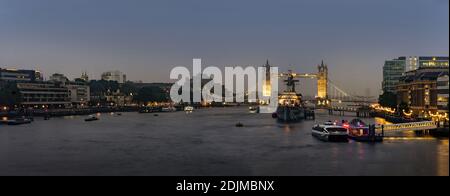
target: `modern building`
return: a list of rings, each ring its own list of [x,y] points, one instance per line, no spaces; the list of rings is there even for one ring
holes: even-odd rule
[[[448,113],[449,113],[449,75],[444,73],[442,73],[437,79],[437,102],[438,112],[443,114]]]
[[[126,81],[126,75],[119,71],[107,71],[109,72],[105,72],[101,75],[101,79],[103,80],[110,81],[115,81],[119,83],[125,83]]]
[[[90,99],[90,88],[88,85],[71,82],[66,84],[65,87],[67,87],[69,94],[70,101],[73,107],[83,107],[88,106]]]
[[[41,108],[52,107],[56,108],[61,107],[70,107],[71,103],[68,88],[60,84],[56,83],[46,82],[18,82],[17,86],[21,95],[21,105],[27,107]]]
[[[405,71],[406,61],[406,57],[398,57],[400,58],[390,60],[386,60],[383,67],[383,77],[382,88],[383,92],[395,92],[396,88],[396,86],[399,82],[400,79]]]
[[[0,68],[0,80],[7,81],[27,82],[43,81],[42,73],[36,70],[28,70],[8,69],[4,69]]]
[[[424,69],[427,68],[448,68],[449,66],[449,57],[439,56],[411,56],[407,58],[406,63],[407,71],[411,71],[422,68]]]

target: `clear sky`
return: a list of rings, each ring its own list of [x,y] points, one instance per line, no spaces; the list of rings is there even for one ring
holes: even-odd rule
[[[62,73],[71,78],[80,76],[83,71],[87,71],[92,78],[98,78],[103,71],[112,70],[120,70],[127,74],[129,80],[142,80],[146,82],[168,82],[170,69],[175,66],[192,66],[192,58],[198,57],[203,58],[204,64],[217,66],[240,65],[261,65],[268,59],[282,70],[292,69],[301,72],[314,72],[318,63],[323,59],[329,66],[330,78],[346,91],[366,95],[369,88],[371,94],[378,94],[380,87],[384,60],[400,56],[421,55],[449,55],[449,0],[443,0],[179,0],[0,0],[0,67],[35,68],[44,72],[47,76],[56,72]],[[307,94],[314,94],[313,82],[305,81],[302,85]]]

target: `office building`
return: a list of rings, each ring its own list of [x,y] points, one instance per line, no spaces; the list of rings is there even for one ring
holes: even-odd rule
[[[27,82],[43,81],[42,73],[36,70],[28,70],[8,69],[4,69],[0,68],[0,80],[5,81]]]
[[[21,96],[21,105],[27,107],[33,107],[37,108],[46,107],[52,107],[56,108],[61,107],[70,107],[71,103],[67,87],[61,85],[56,83],[46,82],[20,82],[16,84]]]
[[[405,71],[406,61],[406,57],[399,57],[399,58],[391,60],[386,60],[383,67],[383,77],[382,86],[383,92],[395,92],[396,88],[396,86],[399,82],[400,79]]]
[[[439,56],[410,56],[409,58],[408,56],[406,63],[407,71],[412,71],[421,68],[425,69],[426,68],[448,68],[449,66],[449,57]]]

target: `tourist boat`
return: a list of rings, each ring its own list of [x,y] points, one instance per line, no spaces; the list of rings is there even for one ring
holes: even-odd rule
[[[347,127],[348,131],[348,137],[353,140],[355,141],[362,142],[382,142],[385,135],[381,134],[377,134],[375,130],[375,126],[366,125],[362,120],[358,119],[354,119],[349,123],[345,123],[343,127]]]
[[[249,108],[249,112],[252,113],[259,113],[260,109],[259,106],[250,106]]]
[[[347,129],[344,127],[331,122],[327,122],[323,124],[318,124],[313,127],[312,130],[312,135],[317,138],[324,141],[337,142],[347,142],[348,138]]]
[[[99,120],[99,118],[95,116],[91,115],[89,117],[85,119],[86,122],[95,121]]]
[[[175,107],[171,106],[167,107],[164,107],[160,110],[163,112],[176,112],[177,110]]]
[[[184,106],[184,111],[187,112],[193,112],[194,108],[195,107],[190,106],[186,106],[185,108]]]

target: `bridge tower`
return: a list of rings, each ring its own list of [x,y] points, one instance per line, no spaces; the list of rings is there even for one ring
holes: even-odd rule
[[[265,65],[264,66],[266,71],[265,80],[263,87],[263,95],[266,96],[271,96],[271,75],[270,71],[271,65],[269,64],[269,60],[267,60]]]
[[[318,65],[317,84],[317,105],[326,107],[329,106],[330,100],[329,102],[328,95],[328,70],[327,65],[324,64],[323,59],[320,65]]]

